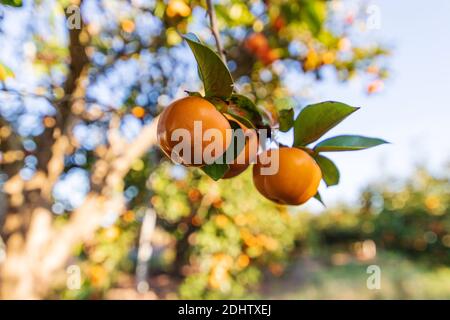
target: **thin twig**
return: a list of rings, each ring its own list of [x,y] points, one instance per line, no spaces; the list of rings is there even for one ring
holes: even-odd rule
[[[17,89],[4,88],[0,88],[0,91],[6,93],[12,94],[23,98],[25,97],[42,98],[51,101],[51,97],[50,97],[46,95],[38,94],[30,92],[15,90]]]
[[[115,110],[108,104],[103,103],[94,98],[82,97],[73,97],[70,95],[66,95],[60,99],[56,99],[48,95],[34,93],[32,92],[22,91],[10,88],[0,88],[0,92],[17,96],[21,98],[29,97],[30,98],[42,98],[48,100],[51,104],[56,103],[60,103],[64,101],[68,101],[69,100],[73,102],[78,101],[82,101],[86,103],[95,104],[99,105],[103,107],[109,111],[114,112]]]
[[[212,4],[212,0],[208,0],[206,1],[207,5],[207,11],[210,19],[210,28],[216,43],[217,48],[219,55],[222,59],[226,63],[226,59],[220,37],[220,34],[218,30],[216,16],[215,11]]]

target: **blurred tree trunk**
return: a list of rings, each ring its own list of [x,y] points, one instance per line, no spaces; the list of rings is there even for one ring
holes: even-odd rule
[[[65,97],[57,101],[52,101],[57,111],[56,124],[52,127],[46,127],[44,133],[37,138],[37,152],[38,164],[36,173],[31,180],[25,181],[19,174],[20,166],[2,166],[2,170],[9,178],[4,185],[0,208],[0,234],[6,246],[6,257],[0,265],[0,297],[4,299],[36,299],[46,297],[51,289],[52,281],[56,273],[63,271],[75,245],[92,237],[101,224],[106,215],[123,213],[125,205],[122,190],[123,180],[133,163],[144,155],[156,142],[156,118],[144,128],[134,141],[127,143],[119,133],[120,118],[114,115],[108,133],[108,142],[106,150],[95,162],[91,174],[91,191],[87,196],[83,204],[71,213],[67,223],[56,225],[51,209],[53,203],[52,194],[53,187],[63,172],[65,156],[73,151],[72,128],[79,119],[79,113],[72,112],[75,108],[79,110],[84,107],[90,62],[84,46],[79,40],[84,27],[83,22],[80,29],[69,29],[69,73],[64,84]],[[0,141],[1,150],[14,150],[15,137],[11,135],[7,141]]]
[[[173,264],[173,273],[177,276],[183,276],[183,267],[189,264],[189,247],[190,249],[189,239],[191,235],[198,231],[199,227],[192,224],[191,221],[194,215],[197,214],[202,216],[206,216],[209,210],[212,203],[218,197],[214,189],[210,189],[202,198],[198,207],[193,210],[190,215],[186,217],[182,220],[188,227],[181,237],[177,240],[175,248],[176,255]]]
[[[9,204],[2,230],[2,236],[5,240],[6,246],[6,258],[0,270],[1,297],[5,299],[33,299],[45,297],[51,285],[51,279],[55,273],[62,270],[70,257],[74,245],[90,238],[100,226],[106,215],[114,214],[119,215],[125,208],[125,203],[122,192],[116,187],[121,183],[134,161],[138,159],[156,143],[156,128],[157,118],[143,129],[140,135],[131,143],[117,141],[118,135],[115,129],[110,129],[112,143],[109,151],[115,155],[110,160],[101,186],[95,191],[90,192],[81,206],[71,213],[68,222],[61,226],[56,226],[51,211],[51,201],[44,195],[50,181],[44,174],[36,174],[32,180],[25,182],[18,175],[7,181],[4,188],[9,197]],[[15,207],[13,199],[22,199],[21,204]],[[100,170],[105,171],[105,167],[95,166]],[[100,159],[96,162],[106,163],[105,159]]]

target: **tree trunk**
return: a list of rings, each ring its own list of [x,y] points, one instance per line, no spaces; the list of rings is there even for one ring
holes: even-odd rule
[[[74,125],[82,117],[86,98],[86,90],[90,77],[91,64],[86,49],[86,44],[81,42],[81,35],[86,32],[83,18],[79,28],[68,28],[69,71],[63,87],[65,96],[58,100],[50,100],[57,111],[54,126],[45,128],[44,132],[35,139],[36,144],[37,170],[32,180],[24,181],[18,172],[22,166],[7,165],[0,168],[9,178],[0,191],[0,259],[5,242],[7,255],[0,260],[0,297],[10,299],[33,299],[46,297],[51,287],[54,276],[63,270],[75,245],[90,238],[100,226],[105,216],[111,214],[120,214],[125,205],[122,192],[123,180],[134,161],[142,157],[156,142],[156,119],[143,128],[140,135],[131,143],[127,143],[119,133],[120,120],[116,114],[111,114],[112,119],[108,133],[108,142],[104,156],[99,155],[90,175],[98,179],[91,179],[91,191],[82,205],[70,214],[70,218],[63,226],[55,224],[51,210],[53,187],[63,173],[65,156],[71,153],[76,145],[73,140],[72,131]],[[13,134],[6,140],[0,140],[0,151],[19,150],[21,145],[20,139]],[[72,0],[69,4],[82,6],[83,0]],[[9,125],[0,117],[0,127]],[[71,12],[66,12],[66,19],[69,19]]]
[[[32,201],[24,197],[23,204],[13,212],[7,211],[2,231],[6,241],[6,258],[0,266],[0,298],[5,299],[36,299],[45,298],[51,289],[54,276],[63,271],[75,245],[92,237],[100,226],[106,215],[120,215],[125,209],[125,203],[122,191],[116,187],[122,184],[123,179],[136,159],[138,159],[156,143],[156,131],[157,117],[150,124],[146,126],[132,143],[122,144],[117,141],[111,144],[111,152],[114,156],[111,160],[101,188],[88,194],[83,204],[71,213],[69,221],[62,226],[56,226],[44,190],[48,181],[40,181],[40,194],[35,189]],[[27,185],[17,180],[13,185],[16,189],[12,187],[5,187],[6,191],[15,191],[27,194]],[[110,129],[111,139],[119,139],[116,134]]]

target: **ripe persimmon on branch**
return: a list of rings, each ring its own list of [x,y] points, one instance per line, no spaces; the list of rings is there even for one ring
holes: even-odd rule
[[[267,198],[280,204],[297,205],[305,203],[313,196],[322,201],[317,189],[322,178],[328,187],[339,183],[339,172],[335,164],[329,159],[323,156],[321,152],[362,150],[386,143],[383,139],[352,135],[338,136],[321,141],[314,148],[308,147],[351,114],[359,109],[339,102],[328,101],[304,107],[295,119],[293,109],[284,110],[278,117],[278,126],[281,131],[291,131],[293,135],[293,146],[289,148],[285,147],[267,152],[262,143],[263,154],[258,157],[250,151],[250,143],[244,135],[235,135],[232,131],[254,131],[254,138],[258,141],[259,132],[254,129],[270,122],[252,100],[234,92],[234,86],[231,74],[226,65],[215,52],[205,45],[193,34],[187,34],[184,38],[188,43],[197,61],[200,76],[205,87],[205,97],[197,92],[188,92],[190,96],[174,102],[164,110],[158,124],[158,140],[163,152],[177,162],[189,166],[193,164],[201,167],[203,171],[215,180],[234,177],[243,172],[252,163],[256,163],[253,172],[256,188]],[[207,130],[217,130],[212,142],[210,137],[198,136],[196,130],[198,122]],[[238,168],[230,166],[235,162],[224,161],[231,153],[233,160],[242,156],[244,163]],[[277,168],[269,173],[263,173],[268,165]],[[237,153],[234,140],[241,140],[236,144],[243,146]],[[178,130],[183,130],[183,136]],[[209,154],[209,159],[204,157]]]
[[[0,62],[0,233],[5,245],[0,244],[0,255],[6,258],[0,266],[0,296],[8,298],[49,298],[60,283],[51,283],[63,275],[69,261],[77,264],[91,254],[72,251],[103,233],[106,220],[123,233],[123,216],[136,227],[128,239],[137,239],[140,231],[144,250],[151,241],[150,228],[139,228],[154,209],[158,229],[175,240],[175,259],[169,269],[186,278],[185,267],[192,262],[193,237],[207,227],[227,223],[240,231],[240,235],[226,236],[226,246],[233,242],[233,258],[241,261],[235,272],[242,272],[251,264],[260,266],[256,253],[247,252],[246,241],[261,233],[271,251],[277,246],[287,253],[294,235],[284,237],[288,223],[282,215],[287,209],[260,198],[258,192],[278,204],[295,205],[306,202],[312,196],[321,177],[328,186],[339,181],[339,173],[333,162],[323,155],[330,151],[359,150],[384,142],[359,136],[340,136],[317,142],[323,133],[356,109],[340,103],[327,102],[293,110],[283,78],[288,72],[318,73],[324,65],[334,68],[339,77],[361,71],[386,51],[352,45],[359,52],[351,62],[339,60],[342,45],[350,42],[327,28],[326,19],[331,16],[325,1],[317,1],[294,14],[287,14],[293,7],[289,1],[212,1],[160,0],[148,2],[120,1],[109,7],[110,1],[99,2],[93,10],[85,1],[70,1],[80,7],[80,28],[71,29],[67,24],[67,1],[33,1],[20,8],[21,0],[0,1],[12,7],[5,11],[7,18],[1,21],[5,47],[15,53]],[[163,155],[152,147],[157,145],[157,135],[165,153],[189,159],[188,152],[179,152],[170,139],[176,129],[186,129],[189,134],[198,119],[205,129],[224,131],[225,143],[216,140],[192,141],[203,152],[216,144],[225,150],[213,152],[212,163],[201,160],[196,169],[184,171],[183,184],[164,172],[174,169],[171,164],[160,162]],[[198,272],[211,278],[199,286],[218,292],[223,280],[218,266],[231,259],[231,255],[201,248],[196,251],[202,261],[214,255],[210,270]],[[204,91],[192,92],[171,104],[169,100],[196,83],[190,81],[190,65],[180,58],[183,38],[195,56]],[[214,38],[216,50],[206,46],[193,34],[186,34],[197,18],[192,12],[206,10],[204,21]],[[11,28],[3,28],[20,10],[33,12],[41,28],[22,28],[20,33],[8,34]],[[269,129],[285,131],[294,135],[294,144],[277,148]],[[100,291],[90,279],[87,260],[86,284],[91,298]],[[168,196],[169,209],[162,200],[167,190],[178,190],[181,197]],[[257,216],[258,224],[244,226],[247,213]],[[303,43],[308,51],[290,51],[290,43]],[[371,76],[381,77],[387,69],[371,68]],[[280,170],[268,174],[269,163],[280,164]],[[84,180],[75,184],[84,190],[75,194],[73,176]],[[137,265],[146,266],[150,256],[143,254]],[[113,286],[111,267],[108,263],[108,284]],[[129,249],[113,243],[115,252]],[[138,282],[145,281],[146,272],[139,272]],[[254,189],[249,173],[254,169]],[[294,61],[296,69],[284,67]],[[52,28],[44,28],[50,18]],[[224,186],[233,192],[218,190]],[[247,199],[245,213],[241,205]],[[265,145],[272,145],[272,149],[264,150]],[[234,38],[236,28],[242,31]],[[272,228],[275,221],[281,228]]]

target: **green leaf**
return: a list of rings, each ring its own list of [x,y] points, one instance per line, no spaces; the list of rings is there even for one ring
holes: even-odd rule
[[[243,116],[241,116],[233,112],[228,111],[224,113],[226,113],[230,115],[236,120],[240,122],[245,126],[248,128],[256,129],[252,122]]]
[[[234,104],[245,110],[259,114],[260,112],[253,101],[247,97],[243,95],[239,94],[233,94],[230,98],[229,100]]]
[[[293,98],[284,96],[283,97],[275,98],[273,102],[275,106],[276,109],[279,110],[289,109],[295,102]]]
[[[199,43],[201,43],[201,41],[195,34],[191,33],[190,33],[185,36],[188,36]],[[203,82],[203,79],[200,68],[198,62],[197,65],[197,73],[201,81]],[[195,55],[194,56],[195,58]]]
[[[262,124],[262,114],[261,112],[253,101],[247,97],[243,95],[237,94],[232,94],[231,98],[229,99],[230,103],[228,110],[231,113],[246,118],[252,122],[252,127]]]
[[[319,192],[318,190],[315,196],[314,194],[314,198],[320,202],[324,207],[326,207],[325,203],[323,201]]]
[[[313,142],[320,138],[324,134],[343,120],[352,113],[359,109],[339,102],[328,101],[320,103],[309,105],[302,109],[302,110],[294,122],[294,146],[303,146]]]
[[[286,109],[279,111],[279,115],[278,119],[279,123],[279,130],[283,132],[287,132],[288,131],[293,127],[294,123],[294,111],[291,107],[290,109]]]
[[[356,135],[342,135],[334,137],[322,141],[315,146],[314,149],[317,152],[342,151],[351,151],[367,149],[369,148],[388,143],[388,142],[382,139],[377,138],[367,137]]]
[[[337,185],[339,182],[340,176],[339,171],[336,165],[328,158],[321,155],[315,155],[314,158],[318,164],[322,172],[322,178],[325,182],[328,187],[330,186]]]
[[[22,5],[22,0],[0,0],[0,3],[6,5],[17,7],[21,7]]]
[[[230,3],[224,4],[216,4],[214,7],[219,21],[219,25],[223,24],[229,27],[237,27],[250,26],[254,23],[255,18],[253,14],[250,10],[248,5],[244,2],[237,1],[233,1],[230,8]]]
[[[189,33],[183,37],[187,42],[193,53],[197,62],[202,81],[203,81],[206,96],[212,96],[224,98],[228,98],[232,94],[233,86],[233,80],[227,67],[218,54],[207,46],[201,43],[197,37],[193,33]]]
[[[320,32],[323,26],[326,15],[327,8],[326,7],[326,3],[323,1],[302,1],[304,6],[301,11],[303,20],[306,22],[313,35],[317,36]]]
[[[227,109],[227,102],[222,99],[217,97],[211,96],[213,97],[205,97],[205,99],[209,101],[211,103],[216,107],[216,109],[222,113],[226,111]]]
[[[201,169],[210,177],[214,180],[216,181],[222,178],[229,169],[229,165],[224,163],[214,163],[212,164],[203,166]]]

